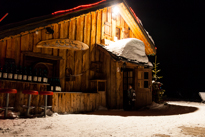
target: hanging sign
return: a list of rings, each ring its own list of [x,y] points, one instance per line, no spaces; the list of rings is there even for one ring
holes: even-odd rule
[[[89,46],[86,44],[82,42],[76,40],[64,39],[50,39],[52,40],[47,40],[39,42],[36,47],[39,48],[52,48],[63,49],[78,50],[85,50],[89,49]]]

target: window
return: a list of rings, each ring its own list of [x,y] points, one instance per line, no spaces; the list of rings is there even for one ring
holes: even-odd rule
[[[144,79],[148,79],[148,72],[144,72]]]
[[[149,88],[149,72],[139,71],[138,72],[138,88]]]
[[[144,88],[149,88],[148,83],[148,81],[144,81]]]

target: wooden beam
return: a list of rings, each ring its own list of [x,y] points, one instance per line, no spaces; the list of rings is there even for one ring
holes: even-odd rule
[[[121,84],[122,82],[120,81],[123,81],[123,77],[121,77],[122,75],[120,62],[116,62],[116,100],[117,104],[116,102],[116,108],[119,109],[121,108],[121,103],[122,105],[123,100],[121,100],[120,93],[124,91],[121,89]]]
[[[11,49],[15,49],[13,51],[15,52],[12,53],[15,60],[16,65],[19,65],[20,61],[20,37],[16,37],[14,38],[13,39],[13,43],[12,41],[13,48]]]
[[[112,18],[112,32],[111,35],[112,33],[111,37],[112,35],[112,40],[113,42],[116,35],[116,19]]]
[[[116,108],[117,103],[116,88],[116,79],[117,81],[116,76],[116,62],[112,60],[111,59],[110,65],[111,63],[110,68],[111,68],[110,81],[110,91],[111,95],[110,93],[111,106],[109,107],[113,108]]]
[[[41,35],[41,30],[37,30],[34,34],[34,39],[33,48],[33,52],[41,52],[42,50],[43,49],[39,48],[36,47],[37,43],[38,43],[42,40]]]
[[[48,34],[46,29],[45,28],[48,27],[52,27],[50,25],[48,26],[46,26],[41,32],[41,36],[43,41],[47,40],[52,39],[52,34]],[[51,56],[52,52],[52,49],[50,48],[42,48],[42,53],[45,54],[50,54]]]
[[[52,24],[54,32],[53,35],[53,39],[59,39],[60,37],[59,33],[60,35],[59,30],[59,24],[55,23],[56,24]],[[58,49],[53,49],[53,54],[54,56],[58,56]]]
[[[11,38],[9,39],[7,39],[7,43],[6,52],[6,58],[11,58],[12,45],[11,44]]]
[[[107,20],[107,8],[104,8],[102,12],[102,26],[101,39],[104,39],[105,38],[104,33],[105,33],[105,29],[104,25]]]
[[[91,12],[92,20],[91,35],[91,40],[90,51],[89,49],[90,53],[90,63],[91,65],[91,61],[95,61],[95,51],[96,37],[96,32],[97,20],[97,16],[96,12]],[[91,80],[94,76],[96,74],[92,71],[90,71],[90,78]]]
[[[106,69],[105,67],[106,71],[106,75],[107,81],[106,86],[107,84],[106,95],[108,108],[112,107],[111,106],[111,91],[112,93],[111,88],[111,57],[109,56],[105,56],[106,64],[105,63]]]
[[[82,71],[85,73],[82,77],[82,82],[83,80],[87,81],[85,83],[86,88],[85,86],[85,91],[88,91],[89,87],[89,72],[90,64],[89,66],[90,62],[90,55],[89,50],[88,50],[84,52],[83,57],[83,67]],[[84,43],[90,46],[91,38],[91,15],[89,12],[87,15],[86,13],[85,20],[84,35]],[[83,86],[82,87],[83,89]]]

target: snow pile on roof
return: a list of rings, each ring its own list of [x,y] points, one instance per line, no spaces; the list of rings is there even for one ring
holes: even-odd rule
[[[146,55],[145,51],[145,47],[144,43],[140,40],[135,38],[126,38],[128,39],[117,40],[119,41],[110,44],[110,45],[105,47],[107,50],[118,56],[120,56],[126,58],[131,61],[139,62],[144,63],[149,63],[148,57]]]

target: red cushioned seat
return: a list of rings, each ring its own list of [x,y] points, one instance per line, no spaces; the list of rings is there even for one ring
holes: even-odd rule
[[[38,95],[38,91],[32,90],[23,90],[23,92],[21,93],[25,94]]]
[[[15,89],[0,89],[0,93],[17,93],[17,90]]]
[[[51,91],[41,91],[40,90],[39,95],[53,95],[53,92]]]

